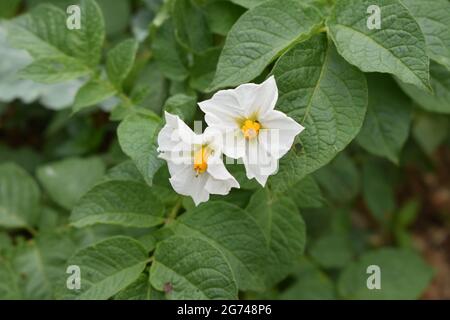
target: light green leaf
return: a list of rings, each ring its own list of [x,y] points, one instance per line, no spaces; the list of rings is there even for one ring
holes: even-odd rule
[[[20,99],[23,103],[30,103],[38,99],[42,105],[51,109],[60,109],[68,107],[72,105],[76,92],[81,85],[80,80],[76,80],[68,82],[64,82],[52,85],[37,83],[33,81],[19,78],[18,71],[25,67],[31,63],[33,59],[25,50],[13,48],[7,41],[7,33],[6,22],[0,24],[0,101],[8,103],[16,99]]]
[[[52,5],[43,4],[36,7],[28,14],[19,17],[7,23],[8,39],[14,47],[27,50],[35,59],[46,58],[46,59],[70,55],[72,53],[68,46],[68,30],[66,27],[66,15],[62,10]]]
[[[237,283],[239,289],[244,290],[260,290],[264,288],[264,281],[265,265],[270,262],[267,260],[268,252],[263,232],[247,212],[233,205],[223,202],[211,202],[202,205],[191,210],[186,214],[179,218],[174,226],[175,234],[179,236],[194,237],[200,237],[224,254],[230,265]],[[229,236],[232,230],[232,237]]]
[[[268,287],[272,286],[287,276],[292,270],[298,258],[302,256],[304,251],[306,239],[306,231],[304,222],[294,202],[290,199],[286,197],[276,197],[272,195],[266,190],[260,190],[255,193],[251,199],[249,204],[247,210],[255,219],[263,231],[270,251],[269,260],[266,267],[266,283]]]
[[[85,108],[93,106],[111,97],[116,94],[116,89],[109,82],[101,80],[91,80],[81,87],[76,96],[75,101],[73,107],[74,112],[78,112]]]
[[[262,73],[268,64],[290,48],[296,43],[305,39],[316,29],[321,25],[322,18],[318,11],[313,7],[305,5],[293,0],[271,0],[250,10],[242,15],[230,31],[226,40],[225,45],[219,60],[215,77],[210,89],[215,90],[222,87],[233,86],[250,81]]]
[[[419,25],[424,34],[427,45],[428,53],[430,58],[445,66],[450,70],[450,2],[446,0],[435,0],[431,1],[415,0],[401,0],[402,2],[408,9]]]
[[[375,155],[385,157],[398,165],[400,152],[408,137],[412,118],[412,110],[410,101],[399,89],[394,80],[388,76],[377,74],[368,74],[369,99],[369,103],[366,117],[362,128],[357,138],[358,143],[365,149]]]
[[[7,228],[24,228],[32,226],[36,221],[39,211],[40,191],[37,185],[27,172],[20,167],[12,163],[0,164],[0,226]]]
[[[399,81],[398,83],[404,91],[407,94],[425,110],[438,113],[450,114],[450,71],[443,66],[432,62],[430,65],[431,85],[433,89],[433,93],[429,93],[425,91],[419,90],[414,86],[403,83]]]
[[[37,82],[49,84],[71,80],[90,74],[91,71],[84,65],[77,60],[66,56],[59,56],[61,57],[49,58],[44,58],[36,60],[19,72],[20,77],[32,80]]]
[[[326,164],[331,160],[353,140],[362,126],[367,106],[367,89],[365,77],[360,71],[350,65],[338,55],[332,44],[328,43],[325,35],[320,35],[297,45],[279,59],[273,70],[278,86],[280,96],[276,107],[287,114],[306,128],[297,138],[293,148],[280,162],[279,172],[268,181],[272,187],[288,190],[307,175],[313,172]]]
[[[72,212],[70,220],[75,227],[83,227],[95,224],[108,224],[119,225],[129,227],[141,227],[143,228],[155,226],[164,222],[162,215],[164,214],[164,206],[146,184],[130,181],[112,181],[97,185],[86,194],[81,199]]]
[[[83,300],[104,300],[113,296],[135,281],[143,271],[148,261],[147,252],[139,242],[131,238],[120,236],[116,236],[104,240],[87,247],[80,250],[68,260],[67,265],[75,265],[80,267],[81,275],[81,289],[77,291],[69,290],[64,286],[63,295],[67,298],[73,298]]]
[[[237,289],[230,266],[225,257],[220,251],[206,241],[199,238],[175,237],[171,237],[166,240],[158,244],[150,271],[150,282],[157,289],[165,292],[168,299],[180,300],[189,299],[237,299]]]
[[[433,273],[431,269],[418,254],[412,251],[397,249],[382,249],[377,251],[369,252],[363,255],[358,261],[351,264],[343,271],[339,278],[338,286],[339,292],[344,298],[351,299],[387,299],[391,300],[400,299],[418,299],[430,282]],[[367,286],[367,281],[370,274],[367,274],[367,268],[372,265],[380,266],[381,272],[381,290],[370,290]]]
[[[79,159],[81,158],[70,158],[57,162],[47,164],[38,168],[37,172],[37,176],[40,182],[54,201],[66,209],[71,210],[76,203],[104,174],[105,170],[105,166],[101,159],[97,158]]]
[[[129,39],[120,43],[109,52],[107,58],[107,63],[106,67],[109,79],[115,85],[117,89],[120,89],[124,80],[126,79],[130,72],[133,66],[138,48],[138,42],[134,39]]]
[[[379,0],[375,3],[381,8],[381,29],[369,29],[367,25],[369,16],[367,12],[369,6],[375,4],[373,0],[343,0],[336,3],[333,13],[327,21],[330,36],[335,43],[340,54],[349,62],[365,72],[378,72],[394,74],[404,82],[417,86],[425,90],[430,90],[429,75],[429,61],[426,48],[425,38],[418,24],[405,7],[397,0]]]
[[[188,123],[194,120],[194,117],[197,110],[197,101],[196,97],[190,96],[183,94],[177,94],[172,96],[166,101],[164,106],[164,110],[172,114],[178,115],[183,120]]]
[[[130,115],[122,121],[118,128],[118,136],[120,145],[125,154],[126,154],[133,159],[137,167],[144,177],[145,180],[150,186],[152,183],[153,176],[163,163],[158,157],[156,142],[156,138],[162,121],[157,116],[137,115]]]
[[[69,35],[68,45],[74,56],[78,58],[90,67],[95,67],[99,64],[101,57],[103,45],[105,38],[105,25],[102,12],[97,3],[93,0],[80,0],[81,16],[81,29],[70,30]],[[58,29],[67,29],[63,27],[58,26]]]

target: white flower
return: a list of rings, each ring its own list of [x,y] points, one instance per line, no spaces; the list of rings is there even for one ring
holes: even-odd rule
[[[159,157],[167,161],[170,174],[171,175],[170,182],[175,191],[180,194],[192,197],[196,205],[202,202],[208,201],[210,194],[227,195],[232,187],[239,188],[239,184],[232,175],[228,172],[223,163],[222,158],[220,134],[208,127],[203,134],[197,136],[179,117],[165,112],[166,124],[161,130],[158,136],[158,150],[160,153]]]
[[[268,177],[276,172],[278,167],[278,160],[290,150],[296,136],[305,128],[280,111],[274,110],[278,97],[278,91],[274,77],[272,76],[260,85],[251,83],[241,85],[235,89],[218,91],[210,100],[199,103],[200,108],[205,114],[205,120],[209,126],[221,131],[224,137],[223,151],[228,157],[236,159],[242,158],[245,166],[248,179],[255,178],[262,186],[266,184]]]

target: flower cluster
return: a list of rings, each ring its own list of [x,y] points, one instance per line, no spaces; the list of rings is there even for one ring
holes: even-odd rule
[[[277,171],[279,159],[287,153],[293,144],[295,137],[305,128],[280,111],[274,110],[278,97],[278,91],[274,77],[272,76],[260,85],[251,83],[241,85],[235,89],[218,91],[211,99],[199,103],[199,107],[205,114],[205,120],[208,126],[202,135],[194,133],[179,117],[165,112],[166,124],[159,134],[158,141],[160,157],[167,161],[171,177],[170,182],[176,192],[180,194],[192,197],[196,205],[209,199],[210,194],[227,195],[232,188],[239,188],[239,184],[236,180],[228,171],[223,163],[222,154],[230,158],[242,160],[246,170],[247,178],[251,179],[255,178],[262,186],[266,184],[268,177]]]

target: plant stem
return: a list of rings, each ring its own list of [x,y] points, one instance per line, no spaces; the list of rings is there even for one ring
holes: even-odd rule
[[[170,212],[168,216],[166,221],[166,225],[170,223],[175,220],[182,205],[182,198],[179,198]]]

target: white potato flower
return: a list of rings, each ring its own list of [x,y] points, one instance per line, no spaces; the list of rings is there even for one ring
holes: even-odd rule
[[[278,168],[278,161],[290,150],[296,136],[305,128],[280,111],[274,110],[278,97],[278,91],[275,79],[273,75],[259,85],[251,83],[241,85],[234,89],[224,90],[219,91],[209,100],[198,103],[205,116],[205,120],[210,127],[221,131],[224,139],[223,148],[224,154],[233,159],[242,159],[246,169],[246,174],[249,179],[255,178],[262,186],[266,184],[268,177],[276,172]]]
[[[161,130],[158,136],[158,145],[159,157],[167,161],[170,174],[171,175],[170,182],[175,191],[182,195],[191,196],[196,205],[208,201],[210,194],[226,195],[230,192],[231,188],[239,188],[239,184],[236,180],[227,170],[223,162],[222,157],[220,133],[208,127],[203,134],[195,134],[179,117],[166,112],[165,114],[166,124]]]

